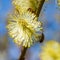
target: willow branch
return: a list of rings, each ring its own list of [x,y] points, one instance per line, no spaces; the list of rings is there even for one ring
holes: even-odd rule
[[[23,48],[22,53],[19,59],[20,60],[25,60],[25,55],[27,50],[28,49],[24,47],[24,50]]]
[[[38,7],[37,15],[39,18],[39,15],[41,12],[43,5],[45,1],[46,0],[40,0],[39,9]],[[44,35],[43,32],[39,42],[42,43],[44,40]]]
[[[43,5],[45,1],[46,0],[40,0],[39,9],[38,7],[37,15],[39,18],[39,15],[42,9]]]
[[[40,3],[37,13],[38,18],[39,16],[39,15],[42,9],[43,5],[45,1],[46,0],[41,0]],[[25,55],[28,48],[24,48],[20,57],[19,60],[25,60]],[[42,38],[40,40],[40,44],[44,39],[44,34],[42,32]]]

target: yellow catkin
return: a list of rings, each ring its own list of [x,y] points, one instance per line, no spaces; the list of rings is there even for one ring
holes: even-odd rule
[[[16,44],[20,46],[21,45],[25,47],[30,47],[34,42],[39,40],[39,38],[40,34],[36,32],[40,32],[42,27],[41,26],[42,23],[36,20],[39,18],[34,14],[28,11],[26,11],[22,13],[18,12],[19,11],[15,11],[9,16],[8,23],[7,27],[9,35],[11,36]]]
[[[42,50],[40,54],[40,59],[43,60],[48,60],[46,59],[51,60],[60,60],[60,43],[57,42],[52,40],[53,41],[50,41],[46,42],[42,48]]]
[[[32,11],[31,10],[35,12],[36,13],[39,7],[40,1],[42,0],[13,0],[12,3],[18,11],[19,9],[21,13],[22,12],[24,12],[24,11],[28,10]]]
[[[60,8],[60,0],[57,0],[57,3]]]

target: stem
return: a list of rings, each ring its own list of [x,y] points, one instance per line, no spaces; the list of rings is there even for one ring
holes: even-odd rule
[[[42,9],[43,5],[45,1],[46,0],[40,0],[39,9],[38,7],[37,15],[39,18],[39,15]],[[44,35],[43,32],[41,38],[39,42],[42,43],[44,40]]]
[[[19,59],[20,60],[25,60],[25,56],[27,49],[25,46],[24,49],[23,48],[22,53]]]
[[[40,0],[39,9],[38,7],[37,15],[39,18],[39,15],[42,9],[43,5],[45,1],[46,0]]]
[[[43,5],[45,1],[46,0],[41,0],[39,6],[39,8],[37,12],[37,16],[39,17],[39,15],[42,9]],[[28,48],[25,48],[25,46],[19,59],[20,60],[25,60],[25,55]],[[44,34],[42,34],[42,38],[40,39],[40,43],[43,42],[44,38]]]

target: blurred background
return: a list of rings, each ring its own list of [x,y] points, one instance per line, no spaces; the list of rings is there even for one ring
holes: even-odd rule
[[[20,45],[20,47],[16,46],[12,40],[9,36],[7,32],[6,26],[7,22],[7,16],[10,11],[11,11],[13,6],[12,5],[12,0],[0,0],[0,60],[18,60],[19,57],[21,53],[21,49],[22,49]],[[56,40],[60,42],[60,9],[57,4],[57,0],[49,0],[46,2],[45,3],[42,9],[41,13],[39,17],[39,20],[42,21],[44,30],[45,40],[45,41],[50,40]],[[41,48],[40,48],[42,44],[41,45],[38,41],[38,43],[36,43],[31,47],[27,50],[26,56],[26,60],[39,60],[39,53],[41,50]]]

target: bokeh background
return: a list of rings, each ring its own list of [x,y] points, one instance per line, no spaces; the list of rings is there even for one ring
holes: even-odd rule
[[[13,7],[11,2],[13,1],[11,0],[0,0],[0,60],[18,60],[19,56],[20,56],[22,47],[20,46],[21,47],[16,46],[12,40],[9,36],[7,32],[6,26],[7,22],[7,16],[12,9]],[[40,15],[39,18],[40,21],[42,21],[44,30],[45,40],[43,41],[51,40],[55,40],[60,42],[60,9],[57,4],[57,0],[47,0],[49,1],[45,2]],[[39,54],[41,50],[41,48],[42,42],[41,45],[38,41],[38,43],[35,43],[32,47],[28,48],[26,55],[26,60],[39,60]]]

